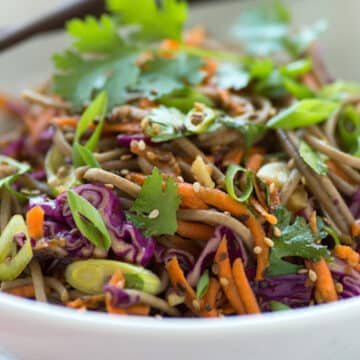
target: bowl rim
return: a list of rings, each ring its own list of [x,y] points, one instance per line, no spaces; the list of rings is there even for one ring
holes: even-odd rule
[[[344,321],[347,317],[354,316],[356,310],[360,310],[360,297],[342,299],[337,302],[273,313],[265,313],[257,315],[248,315],[218,318],[176,318],[138,317],[133,316],[125,317],[93,312],[83,312],[52,304],[45,304],[3,293],[0,293],[0,315],[6,311],[8,318],[19,316],[23,319],[32,320],[39,319],[47,325],[57,328],[69,327],[80,330],[114,332],[124,332],[136,335],[144,335],[150,331],[163,334],[173,331],[181,335],[185,335],[189,332],[200,332],[204,337],[220,332],[224,333],[243,332],[257,332],[260,328],[264,331],[278,329],[289,328],[293,325],[297,325],[313,327],[314,323],[335,322],[339,320]]]

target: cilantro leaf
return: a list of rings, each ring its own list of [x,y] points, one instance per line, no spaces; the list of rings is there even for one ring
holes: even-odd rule
[[[197,284],[196,291],[196,296],[198,299],[202,299],[205,295],[209,287],[209,283],[210,279],[209,276],[209,272],[207,269],[201,276]]]
[[[188,14],[186,1],[179,0],[160,0],[160,7],[158,7],[155,0],[107,0],[108,9],[112,12],[120,16],[122,24],[139,25],[140,29],[136,33],[137,38],[144,40],[155,40],[167,38],[181,39],[182,30]]]
[[[171,177],[166,181],[164,191],[162,185],[162,177],[157,168],[154,168],[152,174],[147,177],[139,194],[128,214],[128,219],[136,226],[145,230],[144,232],[145,236],[172,234],[176,233],[177,227],[176,212],[180,204],[180,197],[177,193],[177,186],[174,182],[174,179]]]
[[[183,89],[187,85],[196,85],[203,79],[204,73],[200,70],[203,63],[199,57],[183,53],[179,53],[175,58],[171,59],[162,58],[158,57],[147,63],[136,87],[136,90],[143,92],[144,95],[150,99],[156,99],[175,90]]]
[[[328,168],[325,162],[324,161],[326,158],[317,152],[312,149],[306,142],[302,141],[300,143],[299,149],[299,153],[301,157],[308,166],[318,174],[321,175],[326,175],[328,170]]]
[[[322,257],[329,258],[330,253],[326,246],[318,244],[315,242],[326,237],[326,233],[321,226],[319,230],[319,234],[317,238],[315,238],[310,228],[303,217],[296,217],[294,223],[290,224],[291,216],[290,212],[285,207],[281,206],[275,210],[275,215],[278,220],[277,226],[281,232],[281,237],[273,237],[274,245],[271,249],[270,260],[270,264],[267,273],[270,276],[283,275],[295,273],[301,266],[283,260],[284,257],[300,257],[312,260],[318,260]],[[321,221],[317,223],[321,225]]]
[[[137,49],[129,47],[125,47],[117,50],[107,57],[101,59],[91,60],[86,60],[72,52],[67,52],[63,55],[58,55],[55,59],[55,63],[60,66],[66,72],[57,73],[54,77],[54,89],[55,93],[61,95],[67,100],[71,101],[75,109],[79,110],[94,97],[92,96],[101,90],[105,90],[109,96],[109,109],[126,102],[128,92],[130,87],[134,86],[139,77],[140,71],[136,64]]]
[[[215,82],[218,87],[225,89],[230,89],[239,90],[245,88],[249,83],[250,79],[250,75],[244,68],[239,65],[228,63],[224,63],[219,66],[215,78]]]
[[[156,124],[160,127],[159,131],[155,132],[152,126],[147,127],[147,133],[151,138],[153,142],[161,142],[170,140],[178,138],[184,136],[184,124],[186,119],[185,115],[178,110],[174,108],[169,108],[161,106],[152,110],[148,116],[149,122],[152,124]]]
[[[84,20],[78,19],[70,20],[66,25],[67,32],[76,39],[72,45],[81,52],[100,53],[111,52],[113,48],[123,43],[123,41],[118,34],[117,24],[109,15],[103,15],[99,20],[91,16],[86,17]]]
[[[246,147],[249,147],[255,143],[261,135],[263,135],[267,130],[267,126],[263,124],[254,123],[254,122],[246,120],[240,117],[231,117],[226,115],[220,118],[220,122],[227,127],[232,128],[238,131],[243,135]]]

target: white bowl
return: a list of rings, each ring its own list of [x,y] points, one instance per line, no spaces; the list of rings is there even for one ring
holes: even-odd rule
[[[339,303],[280,313],[209,320],[203,319],[177,319],[129,318],[90,313],[81,313],[60,307],[38,303],[0,294],[0,346],[19,359],[28,360],[87,359],[170,359],[223,359],[232,357],[245,360],[302,360],[306,359],[327,360],[354,360],[359,358],[360,346],[358,331],[360,320],[360,298],[343,301]],[[360,10],[360,2],[356,0],[339,1],[335,0],[299,0],[290,2],[298,24],[309,23],[321,17],[329,19],[330,29],[321,42],[327,61],[334,75],[347,79],[360,79],[360,69],[357,63],[360,58],[360,44],[356,38],[360,28],[358,17]],[[0,55],[0,90],[16,93],[27,87],[40,83],[49,76],[51,69],[49,58],[52,53],[61,50],[66,42],[62,34],[38,37]],[[218,37],[225,38],[227,29],[239,13],[242,3],[227,3],[219,1],[216,5],[195,8],[192,13],[191,23],[205,24]]]

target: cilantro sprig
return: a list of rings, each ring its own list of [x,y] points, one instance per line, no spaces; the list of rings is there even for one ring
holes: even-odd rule
[[[285,275],[294,273],[301,268],[301,266],[288,262],[283,258],[290,257],[299,257],[312,260],[318,260],[322,257],[329,259],[330,253],[327,247],[318,243],[322,239],[326,237],[327,233],[324,229],[324,225],[321,219],[318,217],[318,227],[319,233],[316,238],[303,217],[296,217],[294,222],[291,225],[291,214],[285,207],[281,206],[275,210],[275,215],[278,220],[277,226],[280,230],[281,234],[279,237],[273,236],[274,245],[271,249],[270,260],[270,264],[267,272],[268,276]]]
[[[180,197],[177,193],[177,186],[171,176],[166,181],[163,189],[163,179],[158,169],[154,168],[152,175],[147,176],[139,194],[128,214],[127,213],[128,218],[133,224],[139,228],[144,229],[145,236],[155,236],[169,234],[171,235],[175,233],[177,229],[176,212],[180,204]]]

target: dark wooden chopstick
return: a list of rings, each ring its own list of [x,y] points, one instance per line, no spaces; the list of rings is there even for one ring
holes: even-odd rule
[[[0,32],[0,52],[32,36],[40,33],[63,28],[66,22],[73,17],[82,17],[86,15],[93,15],[97,16],[105,12],[105,0],[75,0],[67,4],[56,8],[53,11],[24,24],[18,25],[13,28]],[[188,0],[189,3],[203,3],[217,1],[215,0]]]

